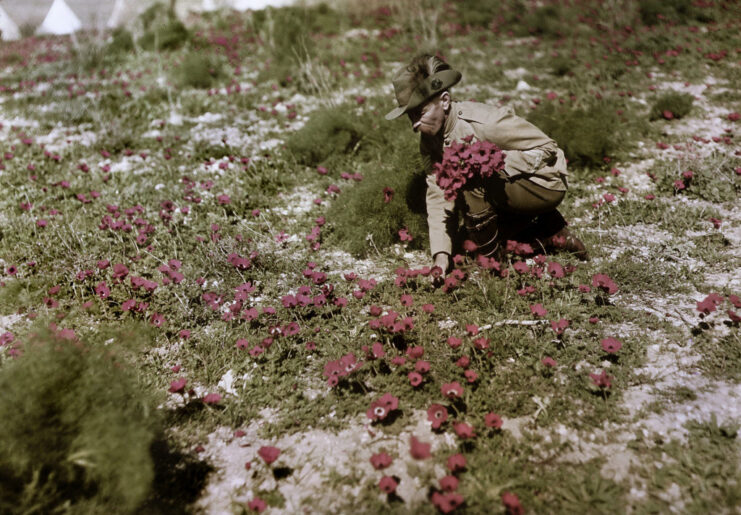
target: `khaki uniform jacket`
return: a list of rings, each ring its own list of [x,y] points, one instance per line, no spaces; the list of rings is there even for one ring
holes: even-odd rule
[[[422,135],[419,152],[430,160],[430,166],[442,161],[443,148],[472,135],[474,139],[494,143],[505,152],[505,174],[512,179],[527,180],[553,191],[567,191],[567,170],[565,156],[554,141],[529,122],[515,115],[511,107],[499,107],[481,103],[467,101],[452,103],[444,128],[443,145],[433,137]],[[427,177],[428,188],[426,197],[431,255],[443,252],[452,254],[452,239],[447,229],[450,225],[450,219],[456,215],[454,202],[445,200],[443,191],[436,183],[435,174],[431,172]],[[482,187],[462,192],[467,212],[474,215],[483,212],[492,207],[485,199]]]

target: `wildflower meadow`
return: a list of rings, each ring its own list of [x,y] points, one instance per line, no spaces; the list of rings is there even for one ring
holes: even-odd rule
[[[154,4],[116,29],[0,41],[0,513],[47,513],[327,513],[738,513],[741,508],[741,201],[741,36],[741,3],[737,0],[446,0],[338,0],[243,11],[225,9],[176,14],[169,3]],[[384,120],[395,101],[390,77],[412,57],[422,51],[440,55],[464,76],[452,97],[510,107],[556,140],[569,162],[569,190],[560,209],[592,256],[586,263],[566,253],[542,254],[525,243],[510,240],[501,259],[477,256],[475,243],[464,241],[447,276],[430,266],[425,203],[425,166],[408,119]],[[445,151],[466,170],[502,168],[500,149],[460,144]],[[441,165],[436,172],[452,199],[465,181]]]

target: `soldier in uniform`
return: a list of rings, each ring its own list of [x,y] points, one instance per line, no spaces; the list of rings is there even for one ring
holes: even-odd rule
[[[447,272],[450,268],[459,211],[463,213],[468,236],[477,246],[481,255],[502,257],[507,240],[527,242],[537,251],[568,251],[581,260],[589,260],[584,244],[568,230],[566,221],[556,208],[563,199],[568,186],[566,161],[563,152],[554,141],[532,124],[514,114],[510,107],[498,107],[482,103],[453,101],[449,89],[461,80],[461,73],[452,69],[446,62],[435,56],[424,54],[418,56],[394,75],[393,84],[398,106],[386,115],[386,119],[391,120],[406,114],[411,121],[413,130],[421,134],[420,151],[431,165],[441,162],[444,148],[467,137],[496,144],[506,155],[504,172],[488,180],[484,186],[465,189],[455,202],[446,200],[442,189],[437,185],[434,172],[428,175],[426,199],[431,253],[434,265]]]

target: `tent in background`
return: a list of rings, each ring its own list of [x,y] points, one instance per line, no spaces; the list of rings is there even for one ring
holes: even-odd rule
[[[0,35],[2,40],[7,41],[20,39],[20,31],[18,27],[14,21],[10,18],[1,5],[0,6]]]
[[[82,23],[65,1],[66,0],[54,0],[46,16],[41,24],[36,30],[36,34],[42,35],[46,34],[59,35],[71,34],[82,28]]]

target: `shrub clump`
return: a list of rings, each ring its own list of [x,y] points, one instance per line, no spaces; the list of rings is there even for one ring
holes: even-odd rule
[[[619,122],[615,107],[609,102],[591,104],[583,108],[576,108],[572,106],[553,103],[547,103],[530,112],[527,119],[556,141],[559,146],[564,152],[570,164],[577,164],[583,166],[603,166],[605,157],[610,155],[618,148],[617,131]]]
[[[694,98],[691,94],[674,92],[670,92],[663,95],[656,100],[651,108],[649,116],[650,120],[654,120],[662,118],[669,120],[682,118],[691,112]]]
[[[353,255],[365,256],[377,249],[381,250],[402,241],[411,249],[425,249],[428,245],[425,197],[426,193],[425,168],[414,138],[408,138],[405,145],[400,146],[379,166],[372,166],[361,182],[343,192],[341,199],[332,205],[326,219],[332,221],[330,239]]]
[[[299,163],[310,166],[325,164],[330,158],[344,155],[351,154],[363,137],[363,132],[360,125],[347,109],[339,108],[317,110],[305,125],[288,139],[286,143],[286,148]]]
[[[154,4],[138,17],[143,29],[143,34],[137,41],[139,45],[145,50],[172,50],[182,47],[190,38],[190,32],[176,16],[173,12],[168,9],[162,4]]]
[[[185,87],[205,89],[209,88],[224,75],[222,63],[213,55],[194,52],[187,54],[179,67],[174,73],[174,79],[181,87]]]
[[[150,447],[158,430],[158,421],[152,404],[129,369],[100,347],[82,344],[65,332],[36,334],[22,348],[22,356],[4,362],[0,370],[0,495],[0,513],[50,513],[65,505],[84,512],[105,511],[130,514],[144,501],[150,490],[154,475]]]

